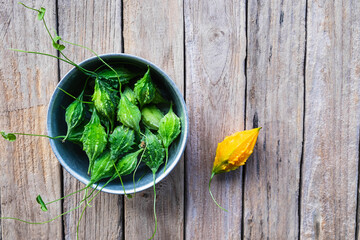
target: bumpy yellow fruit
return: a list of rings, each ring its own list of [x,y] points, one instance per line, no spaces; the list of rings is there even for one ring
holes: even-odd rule
[[[253,149],[257,140],[258,135],[261,128],[254,128],[254,129],[238,132],[230,136],[228,136],[220,143],[218,145],[216,152],[215,160],[213,166],[212,173],[211,177],[209,181],[209,192],[213,200],[220,209],[228,211],[222,207],[217,203],[212,194],[210,189],[212,178],[213,180],[214,175],[221,173],[232,171],[245,164],[250,155],[253,153]]]
[[[230,136],[228,136],[220,143],[219,143],[216,151],[216,155],[214,163],[212,172],[216,174],[219,173],[226,172],[237,169],[240,166],[244,165],[246,161],[253,152],[253,149],[255,145],[259,132],[261,128],[256,128],[254,129],[238,132]]]

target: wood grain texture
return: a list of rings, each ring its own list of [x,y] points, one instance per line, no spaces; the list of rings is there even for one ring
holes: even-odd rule
[[[299,226],[298,208],[299,204],[299,187],[303,134],[304,78],[303,72],[305,56],[305,1],[280,1],[275,0],[261,3],[253,1],[248,2],[248,53],[247,76],[247,103],[246,128],[263,127],[260,132],[253,156],[247,161],[245,175],[244,208],[244,239],[297,239]]]
[[[162,1],[164,0],[145,1],[135,0],[123,0],[124,8],[124,49],[125,53],[133,54],[144,58],[154,63],[162,69],[174,80],[181,92],[184,88],[184,70],[183,31],[183,5],[181,0],[174,1],[170,0]],[[182,158],[177,166],[169,176],[156,185],[157,196],[156,209],[158,221],[158,230],[154,239],[183,239],[184,211],[184,166]],[[126,239],[148,239],[152,234],[154,230],[153,203],[153,197],[152,188],[143,192],[136,194],[135,198],[125,200],[125,235]]]
[[[10,51],[9,48],[15,48],[56,54],[54,49],[43,25],[37,18],[37,13],[24,8],[15,1],[0,1],[0,8],[0,103],[0,129],[11,132],[21,132],[39,134],[46,134],[46,123],[47,105],[58,80],[57,73],[57,61],[46,57]],[[54,199],[61,195],[61,189],[60,168],[58,162],[52,153],[48,139],[43,138],[19,136],[17,141],[10,143],[0,138],[0,183],[1,205],[1,217],[13,217],[36,222],[45,221],[59,214],[61,210],[60,202],[49,206],[49,212],[45,213],[41,211],[35,199],[39,193],[45,200]],[[44,225],[31,225],[11,220],[1,220],[2,234],[0,238],[5,239],[51,239],[62,239],[62,225],[60,220]],[[55,17],[52,13],[55,9],[55,4],[50,2],[47,6],[46,20],[50,24],[55,24]],[[42,1],[28,1],[27,4],[40,9]]]
[[[356,204],[358,177],[360,114],[360,38],[358,25],[360,18],[359,14],[360,8],[360,1],[309,1],[307,19],[306,95],[304,156],[302,174],[301,225],[301,239],[353,239],[355,235],[356,217]]]
[[[121,0],[105,1],[82,1],[58,0],[58,12],[59,34],[65,40],[86,46],[92,49],[98,54],[109,53],[119,53],[122,51],[121,22]],[[93,208],[88,208],[84,216],[79,229],[79,239],[122,239],[123,233],[123,197],[104,193],[100,193],[92,204]],[[65,239],[76,239],[76,226],[82,209],[64,217]],[[76,62],[80,62],[93,55],[92,53],[82,48],[67,45],[65,52],[69,58]],[[78,181],[64,170],[64,196],[85,186]],[[76,197],[72,197],[64,201],[64,211],[68,210],[74,207],[82,198],[84,194],[77,194]],[[72,66],[62,63],[60,65],[60,72],[62,77]]]
[[[245,85],[246,30],[246,8],[245,1],[226,1],[217,0],[213,1],[185,1],[185,29],[186,35],[185,39],[186,53],[186,100],[189,111],[190,125],[190,134],[186,152],[186,212],[185,216],[186,232],[186,239],[241,239],[242,203],[242,168],[230,173],[215,176],[212,185],[212,191],[215,197],[224,208],[228,209],[229,213],[224,212],[215,205],[208,192],[208,185],[216,150],[217,144],[223,140],[225,136],[244,129]]]
[[[185,157],[168,177],[157,185],[158,230],[155,239],[352,239],[360,239],[360,188],[359,184],[360,128],[360,4],[358,0],[339,1],[313,0],[287,1],[280,0],[262,1],[228,0],[197,1],[185,0],[120,0],[98,1],[54,0],[50,1],[28,0],[26,4],[36,7],[44,6],[47,10],[46,19],[51,30],[59,26],[59,34],[63,39],[90,47],[98,53],[125,52],[147,58],[167,72],[185,94],[190,117],[190,133]],[[58,80],[58,72],[62,77],[72,67],[47,57],[9,51],[8,47],[57,54],[41,22],[37,21],[35,13],[10,0],[2,0],[0,6],[0,131],[46,134],[46,121],[47,105]],[[47,139],[19,136],[16,142],[10,143],[0,138],[0,217],[8,216],[37,221],[47,220],[73,207],[82,198],[81,194],[51,205],[47,213],[41,212],[34,199],[40,193],[47,202],[84,187],[59,166]],[[148,239],[154,230],[152,188],[129,199],[104,193],[99,194],[85,215],[80,226],[80,239]],[[216,207],[208,192],[208,184],[217,145],[227,135],[257,126],[262,127],[254,153],[245,166],[233,172],[216,176],[211,186],[215,197],[230,213],[225,213]],[[76,225],[81,212],[77,211],[46,225],[30,225],[10,220],[0,220],[0,239],[76,239]],[[67,45],[65,52],[71,60],[79,62],[94,54],[84,49]]]

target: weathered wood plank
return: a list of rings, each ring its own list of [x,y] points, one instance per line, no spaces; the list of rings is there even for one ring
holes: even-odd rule
[[[181,91],[183,91],[184,85],[184,74],[183,31],[183,5],[181,0],[173,1],[169,0],[165,1],[159,0],[150,1],[132,0],[124,1],[124,52],[134,54],[149,60],[164,70],[175,82]],[[184,169],[183,159],[180,162],[171,174],[156,186],[157,192],[157,207],[158,229],[155,239],[183,239],[184,203]],[[125,233],[126,239],[148,239],[152,234],[154,230],[153,205],[153,197],[152,188],[136,195],[134,199],[125,199]]]
[[[36,13],[21,6],[15,1],[0,1],[0,39],[1,43],[0,54],[0,129],[4,131],[46,134],[46,125],[47,105],[58,80],[57,75],[57,61],[43,56],[12,52],[8,48],[14,48],[45,52],[56,54],[52,47],[51,42],[41,22],[36,19]],[[49,213],[42,212],[35,200],[36,196],[40,194],[46,199],[54,199],[61,195],[61,187],[60,168],[58,162],[52,153],[48,139],[20,136],[16,142],[10,143],[0,138],[0,183],[1,205],[1,217],[15,217],[31,221],[45,221],[59,214],[61,210],[60,202],[49,206]],[[11,220],[1,220],[2,239],[52,239],[62,239],[62,224],[60,220],[44,225],[31,225]],[[54,2],[50,2],[45,6],[47,10],[46,19],[49,24],[55,24],[55,15],[51,14],[55,8]],[[43,1],[27,1],[28,5],[39,8]]]
[[[122,51],[121,22],[121,0],[105,1],[89,1],[59,0],[59,15],[58,19],[59,25],[59,34],[65,40],[89,47],[99,54],[106,53],[119,53]],[[123,197],[104,193],[100,193],[93,203],[93,207],[87,209],[79,229],[79,239],[122,239],[123,233]],[[65,236],[66,239],[76,239],[76,224],[81,213],[80,210],[68,215],[64,218]],[[92,53],[82,48],[67,46],[68,48],[65,52],[74,62],[79,62],[94,55]],[[83,185],[64,170],[64,196],[85,186]],[[64,211],[68,210],[72,208],[82,199],[83,195],[79,193],[76,197],[68,199],[64,201]],[[72,67],[62,62],[60,66],[61,77]]]
[[[223,212],[213,202],[208,191],[208,184],[216,151],[217,143],[223,140],[225,136],[244,129],[245,83],[246,33],[246,8],[245,1],[234,0],[230,1],[214,0],[216,1],[185,1],[186,86],[186,99],[189,111],[190,125],[190,134],[186,152],[186,212],[186,239],[241,239],[242,203],[242,168],[234,172],[216,176],[212,184],[212,190],[215,197],[222,206],[229,210],[229,213]]]
[[[246,125],[248,129],[255,127],[262,127],[253,156],[247,163],[245,174],[244,209],[244,239],[297,239],[299,226],[298,210],[299,204],[300,168],[303,136],[304,80],[303,72],[305,56],[305,27],[306,1],[285,1],[275,0],[261,3],[253,1],[248,2],[248,31],[247,98],[247,115]]]
[[[353,239],[355,235],[356,217],[356,204],[358,177],[360,115],[360,36],[358,25],[360,21],[360,1],[322,1],[309,1],[308,5],[307,24],[306,90],[304,156],[302,173],[301,226],[300,238],[305,239]]]

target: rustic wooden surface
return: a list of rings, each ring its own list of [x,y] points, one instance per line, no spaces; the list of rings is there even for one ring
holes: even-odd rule
[[[6,131],[21,132],[36,132],[40,134],[46,134],[46,121],[47,105],[58,80],[58,74],[57,61],[47,61],[44,57],[11,51],[8,48],[21,48],[27,50],[38,50],[56,54],[42,25],[36,23],[35,16],[32,11],[14,11],[23,8],[15,2],[0,2],[0,37],[2,44],[0,51],[0,87],[1,91],[0,98],[0,128]],[[49,146],[48,139],[29,138],[20,136],[15,144],[1,141],[0,150],[1,168],[0,166],[1,216],[10,216],[36,222],[45,221],[51,216],[55,216],[61,213],[61,206],[58,202],[49,207],[51,214],[44,213],[33,203],[38,194],[54,199],[61,195],[61,169]],[[61,239],[63,236],[61,220],[45,225],[30,225],[10,220],[1,220],[2,239],[48,239],[52,238]],[[56,16],[50,13],[46,21],[53,26],[56,22]],[[47,9],[51,12],[55,11],[56,7],[54,3],[49,3]],[[42,1],[33,1],[33,5],[38,5]]]
[[[66,40],[86,45],[98,53],[123,52],[138,55],[155,63],[169,74],[183,93],[189,110],[190,132],[185,156],[170,176],[156,186],[158,193],[157,209],[159,224],[156,239],[360,239],[360,190],[359,186],[360,128],[360,2],[356,0],[342,1],[309,0],[293,1],[248,1],[242,0],[214,1],[166,0],[133,1],[127,0],[95,1],[56,0],[48,1],[31,0],[24,3],[36,7],[44,6],[47,10],[46,18],[48,25]],[[47,105],[58,80],[71,68],[55,59],[9,51],[10,47],[56,54],[42,25],[31,10],[26,10],[14,1],[6,0],[0,3],[0,130],[46,134],[46,117]],[[50,200],[84,187],[60,167],[46,139],[19,137],[16,142],[10,143],[0,139],[0,217],[10,216],[35,221],[42,221],[72,207],[82,196],[75,196],[50,207],[50,213],[43,214],[34,202],[38,193]],[[138,194],[132,199],[102,193],[88,210],[80,226],[80,239],[146,239],[151,236],[154,225],[152,210],[153,194],[150,190]],[[217,143],[232,132],[262,126],[254,153],[245,166],[231,173],[216,176],[213,181],[212,190],[216,198],[230,213],[225,213],[216,207],[209,196],[207,188]],[[30,225],[10,220],[0,220],[0,239],[76,239],[76,225],[80,210],[46,225]],[[65,52],[75,63],[93,55],[82,48],[68,47]]]
[[[301,211],[301,238],[306,239],[310,238],[324,239],[331,235],[335,239],[353,239],[356,233],[357,192],[358,182],[360,107],[360,41],[359,28],[355,27],[359,22],[360,1],[344,1],[333,3],[329,1],[320,1],[318,2],[309,2],[307,12],[307,43],[305,81],[305,103],[304,155],[302,172]]]
[[[246,27],[245,14],[245,1],[218,1],[185,1],[185,21],[186,71],[186,100],[189,111],[190,125],[190,134],[185,157],[186,161],[185,195],[186,203],[185,220],[186,230],[185,235],[186,239],[241,239],[242,205],[242,170],[215,177],[212,186],[212,190],[218,201],[233,214],[226,214],[213,203],[208,191],[208,184],[217,143],[223,140],[225,136],[236,131],[244,129],[245,88]]]
[[[261,4],[254,1],[248,1],[248,42],[247,75],[246,128],[263,127],[253,156],[245,167],[244,210],[244,239],[261,239],[267,237],[271,239],[298,239],[299,222],[298,209],[299,205],[300,171],[303,135],[304,86],[305,32],[305,1],[285,1],[267,1]]]

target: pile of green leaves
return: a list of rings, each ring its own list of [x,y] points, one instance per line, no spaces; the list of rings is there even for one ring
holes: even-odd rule
[[[120,179],[124,176],[135,172],[137,166],[142,162],[147,165],[155,175],[159,168],[168,158],[168,148],[180,133],[180,119],[173,111],[171,103],[161,96],[160,91],[154,83],[151,77],[151,70],[149,66],[145,73],[132,72],[121,65],[113,67],[114,72],[107,69],[95,72],[97,77],[89,77],[89,81],[94,81],[94,88],[85,86],[83,90],[65,110],[65,119],[67,126],[67,133],[62,141],[70,141],[80,145],[87,155],[89,160],[88,173],[91,177],[90,184],[94,184],[105,178],[111,178],[116,179],[115,175]],[[99,169],[100,160],[110,164],[103,169]]]
[[[83,101],[84,91],[66,108],[65,117],[68,129],[65,139],[80,144],[89,158],[89,167],[88,172],[91,176],[90,184],[96,183],[105,178],[120,179],[122,185],[122,176],[133,173],[134,186],[135,173],[138,165],[142,162],[148,166],[152,172],[154,184],[154,204],[156,200],[155,181],[156,172],[165,161],[165,169],[168,157],[168,148],[180,133],[180,118],[173,112],[172,104],[163,110],[159,106],[169,105],[161,95],[151,78],[151,70],[149,66],[145,73],[140,79],[136,80],[138,74],[129,72],[123,67],[114,67],[116,74],[109,74],[109,71],[99,72],[94,80],[96,85],[92,90],[91,99],[92,103],[89,109]],[[154,215],[156,221],[155,203],[154,205]],[[90,120],[85,116],[91,116]],[[119,77],[120,81],[115,80]]]
[[[20,3],[25,7],[38,13],[38,20],[42,21],[52,41],[54,47],[59,53],[59,57],[50,54],[12,49],[16,51],[50,56],[71,64],[87,76],[82,92],[77,96],[60,89],[74,99],[65,109],[65,119],[67,126],[67,131],[64,136],[52,136],[18,133],[10,133],[0,132],[3,137],[10,141],[16,141],[16,135],[28,135],[60,139],[78,144],[88,156],[89,163],[88,172],[90,180],[86,187],[59,199],[45,203],[40,195],[36,199],[43,211],[48,211],[47,205],[79,192],[85,191],[84,197],[76,207],[46,222],[36,223],[10,217],[0,218],[17,220],[31,224],[43,224],[54,220],[63,215],[80,207],[85,204],[78,223],[78,227],[84,212],[94,198],[101,190],[94,195],[94,190],[88,194],[89,187],[104,179],[108,179],[102,188],[112,181],[119,179],[126,195],[122,180],[123,176],[133,174],[134,188],[135,192],[135,173],[141,162],[150,169],[153,175],[155,231],[151,239],[155,236],[157,225],[155,206],[156,200],[156,192],[155,188],[156,174],[160,166],[165,163],[164,170],[168,160],[168,150],[172,142],[177,138],[181,131],[181,123],[179,117],[174,113],[172,104],[161,95],[160,91],[153,81],[150,66],[143,72],[128,68],[124,65],[111,66],[102,59],[93,51],[86,47],[66,41],[56,34],[52,35],[49,30],[44,19],[46,8],[34,9]],[[72,61],[63,53],[66,43],[88,49],[104,64],[95,70],[85,69]]]

